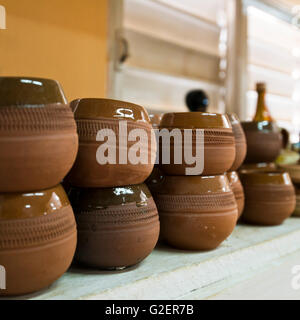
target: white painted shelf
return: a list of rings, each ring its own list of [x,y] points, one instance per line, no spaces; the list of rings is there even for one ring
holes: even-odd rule
[[[82,269],[73,267],[61,278],[48,289],[37,294],[24,297],[26,299],[205,299],[237,285],[242,282],[253,277],[269,268],[290,256],[299,253],[299,265],[300,263],[300,218],[290,218],[283,225],[275,227],[261,227],[242,225],[238,225],[232,235],[216,250],[208,252],[196,252],[180,251],[160,244],[148,258],[136,267],[120,272],[110,272]]]

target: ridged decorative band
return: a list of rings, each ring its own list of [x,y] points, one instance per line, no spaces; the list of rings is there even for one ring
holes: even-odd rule
[[[79,137],[80,141],[96,141],[96,137],[99,130],[106,129],[110,129],[114,131],[116,135],[119,135],[119,120],[110,119],[106,118],[100,118],[96,120],[88,119],[76,119],[77,126],[77,130]],[[129,134],[131,130],[137,129],[141,129],[146,130],[149,140],[151,137],[151,133],[152,127],[149,123],[135,122],[128,120],[127,123],[127,131]]]
[[[77,211],[75,207],[75,217],[80,231],[87,230],[91,228],[96,228],[96,229],[100,226],[116,225],[137,224],[143,222],[149,222],[158,220],[158,215],[157,208],[153,199],[154,198],[149,198],[145,204],[146,205],[137,206],[136,203],[128,203],[122,206],[110,206],[106,208],[90,211]]]
[[[0,107],[0,136],[10,136],[14,133],[18,134],[22,133],[26,134],[47,133],[51,132],[56,133],[59,131],[72,131],[76,132],[76,125],[73,114],[69,106],[70,105],[58,104],[53,104],[51,105],[26,107],[16,107],[18,106],[4,107]]]
[[[76,231],[76,225],[74,215],[70,205],[59,210],[55,213],[40,217],[16,220],[4,220],[0,221],[0,250],[15,249],[19,249],[29,247],[35,247],[57,241],[66,237]]]
[[[208,195],[160,195],[156,195],[156,201],[159,212],[161,211],[166,212],[181,212],[182,210],[201,211],[223,211],[227,209],[230,209],[236,206],[236,202],[233,192],[225,192],[223,193],[215,193]]]
[[[235,141],[234,135],[232,130],[220,129],[203,129],[204,133],[204,144],[215,145],[213,144],[222,145],[234,145]],[[192,139],[195,140],[196,138],[196,130],[192,128]],[[184,137],[184,129],[178,129],[182,132],[182,137]],[[176,128],[162,128],[171,131]]]

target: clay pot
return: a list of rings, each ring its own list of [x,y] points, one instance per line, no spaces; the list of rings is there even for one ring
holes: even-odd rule
[[[228,117],[231,123],[235,140],[236,156],[233,164],[229,171],[236,171],[242,164],[245,159],[247,151],[247,146],[245,134],[238,118],[235,114],[228,114]]]
[[[239,174],[244,188],[245,198],[245,208],[242,217],[243,221],[254,224],[263,225],[280,225],[286,219],[291,216],[295,208],[296,203],[295,192],[292,182],[288,173],[274,172],[263,172],[243,171]]]
[[[0,77],[0,107],[17,106],[28,106],[54,104],[60,103],[61,104],[67,104],[66,98],[60,85],[57,81],[48,79],[37,78],[27,77]]]
[[[72,205],[74,210],[78,228],[78,243],[75,258],[81,264],[93,267],[108,269],[118,269],[137,264],[147,257],[153,250],[157,242],[159,234],[159,220],[156,206],[147,186],[143,184],[140,185],[98,189],[88,189],[72,188],[69,194]]]
[[[166,129],[170,132],[174,129],[180,130],[182,137],[182,142],[174,142],[174,139],[171,139],[170,148],[170,164],[166,164],[162,163],[162,150],[168,150],[160,138],[160,162],[162,170],[169,175],[199,175],[199,173],[191,174],[186,172],[186,169],[195,167],[195,163],[191,165],[185,162],[184,149],[186,149],[195,154],[196,146],[196,129],[202,129],[204,133],[204,159],[201,159],[201,153],[203,156],[203,147],[199,141],[197,147],[199,151],[200,162],[204,165],[202,175],[209,175],[222,174],[231,168],[235,159],[235,142],[231,125],[226,115],[212,113],[190,112],[183,113],[169,113],[164,115],[161,121],[160,129]],[[192,146],[184,146],[184,129],[191,129],[193,137]],[[178,143],[182,146],[182,164],[175,164],[174,155],[174,150],[179,146]]]
[[[245,163],[241,166],[240,171],[244,170],[251,171],[258,171],[269,172],[273,172],[277,170],[277,168],[275,163],[249,163],[245,164]]]
[[[229,185],[228,179],[225,175],[204,177],[198,176],[165,176],[163,184],[156,194],[155,199],[158,208],[161,224],[161,235],[164,240],[172,246],[180,249],[193,250],[210,250],[219,246],[232,232],[236,224],[238,216],[237,204],[233,193]]]
[[[296,195],[296,206],[295,210],[293,214],[295,216],[300,217],[300,185],[295,185]]]
[[[66,194],[60,185],[46,190],[23,194],[19,193],[0,194],[0,263],[6,270],[6,290],[0,290],[0,295],[21,295],[31,293],[47,287],[60,277],[69,267],[71,263],[75,252],[77,235],[74,215]]]
[[[155,129],[159,128],[160,124],[163,114],[149,114],[149,118],[153,128]]]
[[[70,184],[79,187],[94,187],[92,188],[105,187],[122,186],[127,185],[143,183],[151,173],[154,165],[156,153],[156,145],[153,130],[147,113],[143,107],[133,104],[116,100],[102,99],[79,99],[71,103],[77,124],[79,139],[79,152],[75,163],[68,177]],[[100,164],[97,160],[100,148],[107,141],[99,141],[96,134],[102,129],[110,130],[115,135],[116,143],[115,164],[111,163]],[[147,144],[144,140],[140,142],[140,155],[146,155],[146,161],[134,164],[128,160],[128,156],[133,145],[137,143],[136,141],[128,141],[128,135],[136,129],[140,129],[146,134]],[[119,133],[119,126],[122,121],[127,123],[127,132],[123,132]],[[128,148],[122,147],[120,150],[119,139],[127,143]],[[122,151],[125,156],[123,165],[119,160],[119,155]],[[154,144],[151,147],[151,136],[153,135]],[[111,146],[114,142],[107,142]]]
[[[237,172],[234,171],[232,172],[227,173],[227,177],[229,181],[230,186],[233,192],[237,203],[238,211],[238,218],[240,218],[244,209],[244,206],[245,200],[243,187],[240,180],[238,175]]]
[[[289,165],[285,164],[287,165],[281,164],[283,165],[279,165],[279,168],[289,173],[290,176],[292,180],[295,184],[300,184],[300,166],[299,164]]]
[[[242,122],[242,126],[244,130],[246,136],[247,146],[247,155],[244,163],[257,163],[266,162],[266,163],[275,161],[280,152],[282,145],[282,136],[278,128],[275,123],[271,122]]]
[[[76,124],[69,105],[58,103],[66,101],[57,82],[51,80],[33,79],[25,79],[31,83],[21,83],[19,78],[0,78],[0,192],[25,192],[53,187],[61,181],[71,168],[75,160],[78,148],[78,137],[76,131]]]

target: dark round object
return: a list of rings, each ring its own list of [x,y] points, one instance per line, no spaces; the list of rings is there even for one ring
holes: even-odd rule
[[[186,96],[186,103],[188,107],[191,112],[205,112],[209,104],[209,99],[205,91],[201,90],[191,90]]]

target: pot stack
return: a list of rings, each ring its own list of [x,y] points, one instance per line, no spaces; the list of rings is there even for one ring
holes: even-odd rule
[[[77,223],[78,233],[78,243],[75,258],[78,263],[88,266],[105,269],[121,269],[137,264],[149,255],[155,246],[159,235],[159,222],[157,209],[148,187],[143,183],[151,173],[155,158],[156,146],[152,128],[148,115],[143,107],[126,102],[106,99],[90,99],[73,100],[71,106],[75,116],[79,138],[79,152],[74,165],[66,180],[70,186],[68,192],[74,211]],[[136,135],[139,131],[144,133],[144,138],[136,142]],[[151,143],[154,138],[154,149]]]
[[[153,173],[152,180],[148,182],[155,198],[159,213],[161,225],[161,238],[173,247],[188,250],[210,250],[219,246],[232,232],[236,224],[238,216],[237,205],[234,194],[224,173],[231,168],[235,159],[235,142],[231,124],[225,115],[196,112],[188,113],[168,113],[163,116],[160,125],[161,131],[174,132],[173,128],[182,135],[182,139],[171,139],[170,144],[164,139],[159,140],[160,161],[160,170]],[[193,164],[184,156],[196,152],[204,156],[198,164]],[[182,161],[178,160],[179,153],[174,158],[174,150],[181,150]],[[164,161],[164,154],[170,154],[170,161]],[[200,172],[194,169],[196,165],[200,168]],[[202,134],[198,135],[199,131],[195,129],[200,129]],[[191,138],[187,144],[188,135]]]
[[[78,147],[78,139],[74,117],[60,86],[56,81],[37,78],[30,78],[2,77],[0,81],[0,264],[6,269],[6,289],[0,291],[0,295],[18,295],[32,293],[48,286],[57,279],[69,268],[75,252],[77,235],[73,211],[66,194],[60,183],[71,168],[75,160]]]

